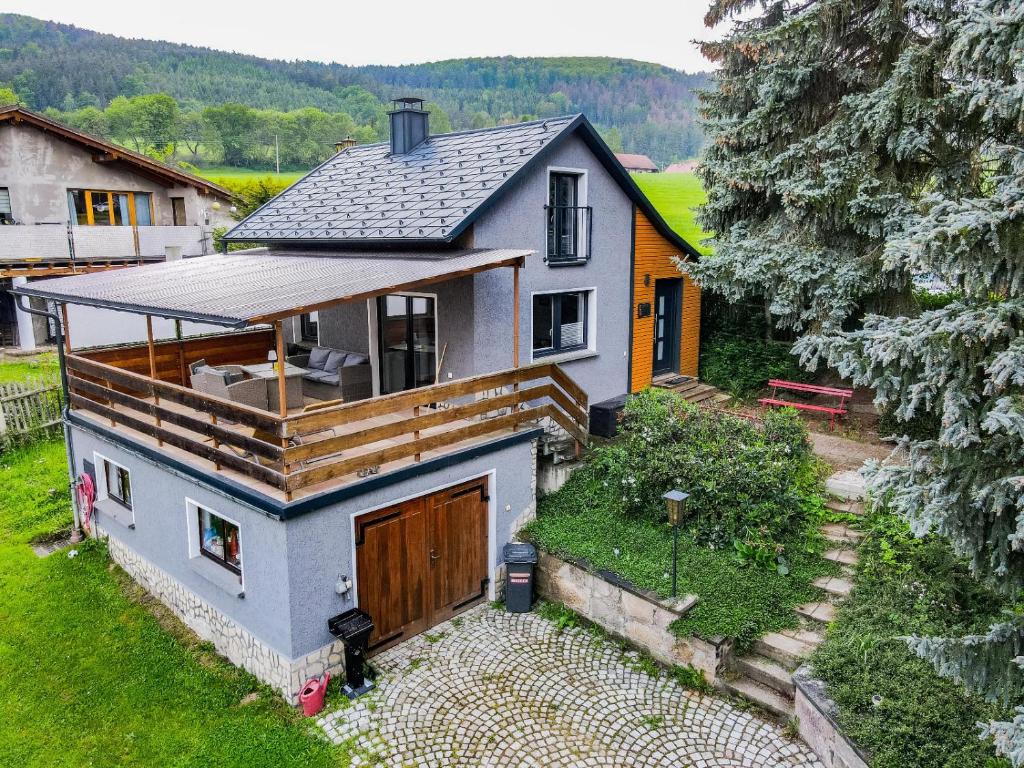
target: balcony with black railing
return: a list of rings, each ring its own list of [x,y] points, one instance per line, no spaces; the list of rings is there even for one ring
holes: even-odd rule
[[[551,266],[585,264],[591,258],[592,208],[588,206],[546,205],[545,212],[547,227],[547,252],[544,260]]]

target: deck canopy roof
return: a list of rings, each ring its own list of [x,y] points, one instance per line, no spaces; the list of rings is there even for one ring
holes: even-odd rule
[[[15,288],[14,293],[65,303],[88,305],[120,311],[220,325],[235,328],[265,323],[345,302],[406,290],[499,267],[520,265],[534,251],[517,249],[483,249],[400,252],[300,251],[260,248],[226,254],[32,282]]]

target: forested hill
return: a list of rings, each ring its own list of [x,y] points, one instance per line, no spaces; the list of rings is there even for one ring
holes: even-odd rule
[[[378,119],[390,97],[409,93],[427,98],[448,113],[453,129],[479,127],[536,116],[541,117],[580,111],[586,113],[616,149],[646,153],[662,164],[694,155],[703,138],[695,120],[695,90],[709,85],[705,73],[688,74],[658,65],[636,61],[602,58],[500,58],[464,59],[405,66],[349,66],[300,61],[290,62],[163,42],[122,38],[20,15],[0,14],[0,86],[10,86],[26,104],[37,109],[54,108],[67,112],[87,106],[103,108],[115,97],[163,92],[172,96],[185,111],[237,101],[256,108],[284,111],[313,106],[329,112],[348,112],[359,125]]]

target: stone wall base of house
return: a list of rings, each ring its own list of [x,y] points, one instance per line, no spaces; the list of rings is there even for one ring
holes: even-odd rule
[[[538,593],[545,598],[562,603],[586,619],[647,652],[660,663],[671,666],[688,666],[702,671],[709,683],[714,684],[731,651],[731,640],[720,638],[677,637],[668,626],[692,608],[698,601],[697,596],[690,595],[671,600],[661,599],[607,573],[595,573],[582,564],[569,562],[542,552],[539,559],[536,581]]]
[[[824,682],[815,679],[809,667],[804,664],[793,675],[796,688],[795,697],[795,715],[799,723],[799,735],[817,755],[826,768],[868,768],[866,757],[854,743],[848,739],[839,727],[836,717],[836,705],[826,694]]]
[[[298,693],[305,681],[328,670],[335,674],[343,669],[343,650],[340,642],[330,644],[306,656],[292,660],[268,646],[239,624],[209,604],[161,569],[140,556],[117,539],[98,528],[97,536],[106,539],[111,557],[129,576],[165,605],[184,623],[202,639],[213,643],[217,652],[281,693],[292,704],[298,704]]]

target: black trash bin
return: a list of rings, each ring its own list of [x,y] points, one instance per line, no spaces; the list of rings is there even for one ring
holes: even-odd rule
[[[350,699],[355,698],[372,689],[373,683],[365,679],[365,654],[370,636],[374,628],[371,617],[360,609],[355,608],[328,619],[328,631],[343,642],[345,647],[345,663],[346,683],[343,690]]]
[[[522,543],[507,543],[502,550],[507,569],[505,593],[506,611],[513,613],[529,612],[532,606],[534,589],[534,576],[535,566],[538,560],[536,548],[532,544]]]

